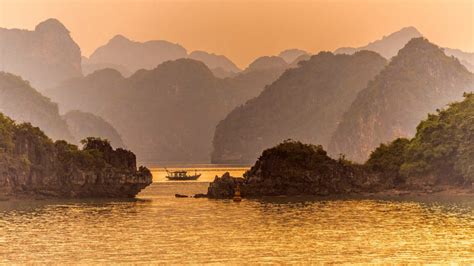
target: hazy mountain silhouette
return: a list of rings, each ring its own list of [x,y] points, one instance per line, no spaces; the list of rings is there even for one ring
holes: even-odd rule
[[[140,69],[153,69],[164,61],[173,60],[186,57],[187,55],[186,49],[178,44],[174,44],[170,42],[161,40],[155,40],[144,42],[140,42],[132,41],[121,35],[116,35],[105,45],[98,48],[92,53],[87,61],[87,64],[94,64],[124,67],[132,73]]]
[[[299,66],[299,64],[300,62],[309,60],[311,57],[311,55],[309,54],[303,54],[301,55],[291,62],[289,66],[292,68],[295,67]]]
[[[456,49],[444,48],[444,50],[445,54],[449,56],[453,56],[459,59],[460,61],[470,72],[474,72],[474,53],[470,53],[461,51],[462,50]]]
[[[408,41],[414,38],[422,37],[422,35],[416,28],[412,27],[405,27],[400,30],[389,35],[384,37],[380,40],[375,41],[365,46],[357,48],[344,47],[335,50],[335,54],[351,54],[357,51],[366,50],[374,51],[389,59],[394,56],[397,55],[398,51],[404,47]],[[472,73],[474,70],[474,53],[464,52],[458,49],[443,48],[446,55],[451,56],[458,58],[463,65]]]
[[[70,36],[69,32],[62,23],[55,19],[49,19],[37,25],[34,31],[0,28],[0,70],[18,75],[27,80],[36,88],[40,90],[54,86],[68,78],[81,76],[81,53],[80,49]]]
[[[78,143],[82,140],[88,137],[99,137],[108,140],[114,148],[126,148],[120,136],[114,127],[102,118],[90,113],[74,110],[75,111],[70,111],[63,116],[66,122],[71,133]]]
[[[235,109],[222,121],[217,126],[213,142],[212,163],[246,163],[253,162],[264,149],[275,145],[288,138],[298,139],[302,141],[327,145],[332,134],[345,111],[356,97],[357,93],[365,87],[368,81],[374,77],[386,64],[386,60],[374,52],[363,51],[352,55],[336,55],[326,52],[322,52],[314,56],[310,60],[301,62],[299,67],[290,69],[283,74],[273,83],[265,88],[259,96],[249,101],[244,105]]]
[[[381,143],[385,143],[398,137],[412,137],[420,120],[424,119],[427,113],[431,113],[451,102],[462,99],[463,92],[474,91],[474,76],[455,58],[446,56],[442,49],[423,38],[417,38],[411,40],[390,62],[376,78],[368,84],[367,88],[360,92],[357,98],[345,114],[332,139],[328,150],[333,154],[345,153],[349,159],[361,162],[367,159],[370,152]]]
[[[61,139],[69,141],[74,141],[73,137],[69,131],[66,123],[63,118],[59,115],[58,106],[42,95],[28,84],[29,83],[18,76],[0,71],[0,112],[5,114],[19,122],[29,122],[39,127],[52,138],[55,140]]]
[[[406,27],[395,32],[383,37],[382,39],[372,42],[365,46],[357,48],[345,47],[336,49],[334,53],[339,54],[351,54],[357,51],[366,50],[374,51],[386,58],[389,59],[397,54],[400,49],[404,47],[407,42],[413,38],[421,37],[422,35],[416,28],[412,27]]]
[[[108,63],[99,63],[93,64],[89,63],[89,59],[83,56],[81,66],[82,64],[82,72],[84,76],[86,76],[98,70],[109,68],[115,69],[116,70],[120,72],[122,76],[127,77],[131,76],[133,73],[123,65],[119,65]]]
[[[218,55],[210,53],[203,51],[193,51],[188,57],[188,58],[203,62],[214,74],[217,78],[218,77],[222,78],[235,76],[235,74],[241,71],[233,62],[226,57],[222,55]]]
[[[111,69],[99,70],[83,78],[73,79],[50,91],[50,95],[59,102],[64,110],[80,110],[99,115],[111,123],[117,130],[128,147],[134,150],[141,161],[203,162],[208,162],[210,156],[212,136],[216,125],[230,110],[239,104],[242,99],[239,95],[238,86],[234,87],[230,86],[232,79],[222,79],[216,78],[204,63],[190,59],[179,59],[175,61],[168,61],[151,70],[139,70],[128,78],[124,78],[118,71]]]
[[[278,56],[282,58],[289,64],[293,63],[298,57],[305,56],[303,55],[309,56],[309,53],[303,50],[297,49],[289,49],[281,52],[280,53]]]

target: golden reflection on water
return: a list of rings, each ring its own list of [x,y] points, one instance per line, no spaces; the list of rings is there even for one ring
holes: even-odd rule
[[[180,183],[169,182],[154,184],[139,196],[144,200],[130,201],[84,201],[0,202],[0,263],[48,262],[77,263],[136,262],[159,263],[275,263],[312,263],[323,262],[346,263],[374,263],[425,262],[438,263],[457,262],[474,263],[474,202],[472,198],[444,204],[371,200],[349,200],[311,201],[299,199],[245,200],[240,203],[224,200],[195,199],[191,198],[175,199],[173,193],[191,194],[205,191],[207,183],[194,182]]]

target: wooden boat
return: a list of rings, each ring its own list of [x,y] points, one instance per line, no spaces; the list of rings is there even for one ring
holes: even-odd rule
[[[189,175],[188,176],[187,171],[182,170],[174,171],[168,171],[165,167],[165,169],[167,173],[166,178],[169,180],[181,181],[190,180],[196,180],[202,175],[197,173],[196,174],[196,170],[194,175]]]

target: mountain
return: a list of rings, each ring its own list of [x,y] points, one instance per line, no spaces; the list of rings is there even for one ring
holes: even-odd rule
[[[188,57],[188,58],[203,62],[214,74],[217,77],[224,78],[233,76],[237,73],[241,71],[233,62],[226,57],[222,55],[218,55],[210,53],[203,51],[193,51]]]
[[[396,55],[399,50],[404,47],[407,42],[411,39],[421,37],[422,35],[416,28],[412,27],[405,27],[400,30],[382,38],[382,39],[372,42],[365,46],[357,48],[345,47],[337,49],[334,53],[339,54],[351,54],[357,51],[365,50],[374,51],[378,53],[384,57],[388,59]]]
[[[122,76],[127,77],[131,76],[133,73],[123,65],[119,65],[108,63],[99,63],[93,64],[89,62],[89,59],[83,56],[81,61],[82,71],[83,75],[86,76],[98,70],[109,68],[114,69],[120,72]]]
[[[402,29],[387,36],[385,36],[380,40],[375,41],[365,46],[357,48],[345,47],[337,49],[334,53],[339,54],[351,54],[357,51],[366,50],[374,51],[389,59],[397,54],[399,50],[403,48],[410,39],[422,37],[422,35],[416,28],[412,27],[407,27]],[[451,56],[458,58],[463,65],[471,72],[474,72],[474,53],[464,52],[458,49],[443,48],[446,55]]]
[[[0,112],[1,112],[20,122],[29,122],[39,127],[51,137],[56,140],[61,139],[71,141],[75,141],[70,132],[66,123],[59,113],[57,104],[52,102],[30,86],[28,82],[15,75],[3,72],[0,72]]]
[[[27,80],[36,88],[40,90],[54,86],[67,79],[81,76],[81,52],[79,46],[74,42],[65,26],[55,19],[49,19],[37,25],[34,31],[0,28],[0,45],[1,49],[0,58],[0,71],[8,72],[18,75]]]
[[[89,137],[99,137],[108,140],[113,147],[125,148],[125,146],[120,136],[114,127],[109,123],[100,117],[90,113],[83,112],[76,110],[72,110],[74,111],[70,111],[63,116],[74,138],[78,141],[84,140]]]
[[[121,35],[116,35],[105,45],[98,48],[92,53],[87,61],[87,64],[95,64],[113,66],[119,66],[126,69],[132,73],[140,69],[152,69],[164,62],[170,60],[174,60],[180,58],[185,58],[187,55],[187,50],[178,44],[174,44],[170,42],[161,40],[155,40],[144,42],[138,42],[130,40]]]
[[[309,60],[311,57],[311,55],[309,54],[302,54],[290,63],[290,67],[296,67],[298,66],[300,62]]]
[[[373,81],[368,84],[367,88],[361,91],[344,116],[332,138],[328,151],[333,154],[345,153],[349,159],[360,162],[366,160],[372,150],[380,144],[399,137],[410,137],[414,135],[416,126],[421,119],[428,113],[440,108],[453,101],[459,100],[464,92],[474,91],[474,75],[467,70],[456,58],[446,56],[442,49],[423,38],[415,38],[407,43]]]
[[[216,78],[204,63],[190,59],[180,59],[173,61],[168,61],[151,70],[139,70],[128,78],[124,78],[118,71],[111,69],[99,70],[83,78],[73,79],[66,82],[49,92],[53,99],[59,102],[63,110],[79,110],[92,113],[105,119],[119,132],[127,146],[136,152],[140,161],[197,162],[208,162],[211,150],[212,136],[216,125],[229,111],[240,103],[235,99],[240,99],[238,91],[228,85],[231,81]]]
[[[278,56],[285,60],[288,64],[290,64],[294,62],[297,58],[305,55],[309,56],[309,53],[303,50],[297,49],[289,49],[281,52],[280,52]]]
[[[372,79],[386,64],[386,60],[374,52],[364,51],[351,55],[336,55],[323,51],[309,60],[300,62],[300,67],[289,69],[270,85],[256,98],[249,100],[246,104],[235,109],[222,121],[218,124],[214,135],[212,159],[212,163],[246,163],[253,162],[264,149],[275,145],[288,138],[327,145],[331,136],[344,112],[350,105],[360,90],[364,89],[368,81]]]
[[[258,71],[269,69],[280,68],[286,68],[289,66],[288,65],[285,60],[284,61],[281,57],[273,56],[262,56],[253,61],[244,71],[245,72]]]
[[[474,73],[474,53],[470,53],[461,51],[462,50],[456,49],[444,48],[444,50],[445,54],[449,56],[453,56],[459,59],[460,61],[469,71]]]
[[[224,86],[234,93],[235,101],[238,104],[243,104],[247,101],[259,95],[267,85],[269,85],[279,78],[280,76],[289,66],[282,58],[273,56],[273,57],[265,56],[256,59],[245,69],[233,77],[225,78],[224,81]]]

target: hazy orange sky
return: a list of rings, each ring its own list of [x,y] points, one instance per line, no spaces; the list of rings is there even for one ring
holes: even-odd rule
[[[104,44],[115,35],[119,33],[138,41],[161,39],[181,44],[190,52],[194,50],[203,50],[225,55],[241,67],[245,67],[258,56],[277,54],[282,50],[289,48],[300,48],[313,53],[323,50],[333,50],[342,46],[360,46],[406,26],[414,26],[431,41],[441,46],[461,49],[465,51],[474,51],[474,0],[343,0],[299,0],[295,1],[285,0],[272,1],[268,0],[177,0],[173,1],[149,0],[0,0],[0,27],[34,29],[35,25],[48,18],[54,17],[63,22],[81,48],[84,55],[88,56],[99,46]]]

